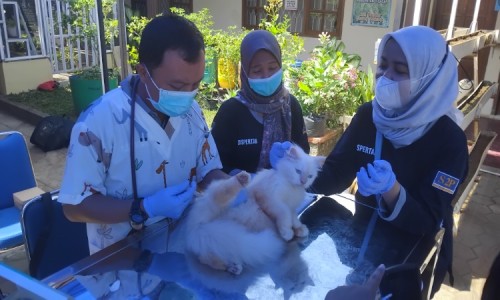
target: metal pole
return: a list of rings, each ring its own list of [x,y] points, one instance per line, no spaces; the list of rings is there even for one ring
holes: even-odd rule
[[[430,0],[429,9],[428,17],[426,21],[426,25],[430,27],[433,18],[434,12],[434,4],[435,0]]]
[[[395,15],[393,23],[393,29],[391,30],[395,31],[401,28],[403,22],[401,21],[405,18],[403,17],[404,11],[404,9],[406,0],[399,0],[397,1],[396,2]]]
[[[419,25],[420,21],[420,17],[422,4],[422,0],[416,0],[415,3],[413,18],[412,26],[413,25]]]
[[[98,21],[97,32],[98,30],[98,43],[100,51],[101,75],[101,80],[103,83],[103,90],[105,94],[109,90],[109,85],[108,70],[106,52],[106,45],[104,31],[103,17],[102,6],[102,0],[96,0],[96,5]]]
[[[449,24],[447,31],[446,38],[447,41],[453,37],[454,25],[456,17],[456,13],[458,5],[458,0],[453,0],[452,5]]]
[[[481,0],[476,0],[474,13],[472,22],[471,23],[469,30],[469,33],[474,33],[478,28],[478,24],[477,22],[479,10],[481,2]]]
[[[120,74],[122,79],[126,78],[129,74],[128,62],[127,39],[126,25],[125,12],[124,0],[118,0],[117,5],[118,22],[119,32],[119,37],[120,59]]]

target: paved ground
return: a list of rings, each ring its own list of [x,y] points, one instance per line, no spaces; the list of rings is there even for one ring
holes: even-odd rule
[[[455,287],[443,285],[440,291],[435,295],[434,299],[480,299],[481,291],[490,266],[496,255],[500,250],[500,175],[500,169],[490,166],[482,167],[489,172],[480,172],[478,184],[465,204],[459,220],[459,224],[454,246],[454,263]],[[66,149],[45,153],[32,145],[28,142],[35,173],[39,186],[46,191],[59,188],[64,168]],[[28,141],[34,126],[5,112],[0,107],[0,131],[15,130],[22,132]],[[0,260],[21,271],[27,272],[27,261],[23,247],[18,247],[0,254]],[[491,155],[496,156],[500,149],[492,149]],[[500,136],[500,125],[494,128]],[[488,159],[499,162],[489,155]],[[6,282],[0,282],[0,287]]]

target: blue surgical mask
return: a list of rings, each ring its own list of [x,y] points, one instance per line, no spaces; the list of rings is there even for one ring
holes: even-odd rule
[[[149,91],[147,85],[145,85],[148,95],[148,99],[151,103],[155,109],[171,117],[176,117],[184,114],[188,112],[191,106],[198,91],[198,89],[189,92],[179,91],[172,91],[159,88],[149,73],[149,71],[147,71],[150,78],[154,85],[159,91],[159,96],[158,101],[154,101],[151,96]]]
[[[264,96],[269,96],[276,92],[282,81],[282,77],[283,73],[281,68],[276,73],[267,78],[257,79],[247,78],[251,89],[258,94]]]

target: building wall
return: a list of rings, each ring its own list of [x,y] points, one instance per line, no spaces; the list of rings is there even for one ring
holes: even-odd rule
[[[39,58],[27,60],[6,61],[0,62],[0,94],[8,95],[12,93],[14,94],[36,89],[38,85],[46,81],[52,80],[52,66],[47,56],[43,58]]]
[[[353,0],[345,0],[342,33],[342,41],[346,44],[346,53],[359,54],[362,58],[361,62],[364,70],[368,70],[368,66],[374,71],[375,42],[385,34],[393,31],[399,27],[394,23],[399,23],[395,18],[398,0],[392,0],[392,6],[391,15],[388,28],[383,28],[363,26],[351,26]],[[242,1],[238,0],[226,1],[228,0],[193,0],[193,10],[198,11],[206,6],[214,17],[214,27],[218,29],[224,29],[231,25],[241,26],[242,22]],[[491,50],[485,76],[485,80],[497,82],[500,68],[500,46],[496,46]],[[309,53],[318,43],[318,39],[305,37],[305,51],[299,55],[299,59],[307,59]],[[500,14],[497,13],[496,29],[500,29]]]
[[[242,1],[238,0],[193,0],[193,11],[195,12],[200,10],[203,8],[208,8],[213,17],[214,25],[214,29],[225,29],[229,26],[234,26],[241,27],[242,23]]]
[[[363,66],[371,65],[373,70],[373,62],[375,42],[378,38],[382,37],[387,32],[393,31],[392,25],[394,18],[395,4],[392,9],[390,24],[389,28],[381,28],[362,26],[351,26],[352,10],[352,0],[345,0],[344,9],[344,13],[342,31],[342,40],[346,46],[346,52],[361,55]],[[242,1],[238,0],[229,1],[225,0],[193,0],[193,11],[198,11],[205,7],[208,8],[213,17],[214,23],[214,28],[219,29],[225,29],[231,25],[241,26],[242,22]],[[304,37],[304,45],[305,51],[298,57],[301,59],[307,59],[311,50],[318,44],[318,38]],[[397,2],[394,0],[393,3]]]

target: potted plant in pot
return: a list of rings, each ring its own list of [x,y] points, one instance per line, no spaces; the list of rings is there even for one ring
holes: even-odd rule
[[[7,18],[9,19],[6,19],[7,30],[7,34],[9,38],[18,38],[19,36],[17,24],[15,20],[11,18]]]
[[[78,113],[85,109],[90,103],[102,96],[103,92],[101,77],[101,71],[99,66],[93,66],[93,67],[81,70],[73,74],[69,79],[70,86],[75,110]],[[108,73],[109,79],[109,89],[115,89],[118,85],[118,79],[119,73],[117,69],[113,69]]]
[[[239,78],[238,74],[238,66],[240,59],[240,48],[241,42],[248,31],[234,26],[230,26],[226,30],[220,31],[215,34],[215,45],[217,52],[217,80],[220,88],[229,89],[234,89],[239,86],[238,82]]]
[[[76,112],[80,112],[89,104],[103,94],[100,67],[95,65],[91,67],[87,65],[70,77],[70,86],[75,107]],[[73,1],[64,0],[70,5],[70,16],[62,20],[64,26],[71,26],[77,29],[78,34],[73,37],[74,41],[78,39],[85,39],[89,41],[90,47],[93,54],[98,53],[97,32],[97,21],[93,18],[91,13],[95,8],[95,2],[86,0],[71,0]],[[118,21],[113,18],[113,6],[117,0],[102,0],[102,10],[104,18],[104,34],[107,48],[109,48],[113,39],[117,37],[118,33]],[[118,82],[118,70],[112,70],[108,75],[109,85],[109,89],[117,88]],[[80,51],[84,51],[83,47]]]
[[[202,81],[207,84],[211,84],[216,82],[217,68],[217,38],[216,33],[220,30],[214,30],[213,27],[214,23],[213,18],[208,8],[203,8],[196,12],[186,13],[184,9],[175,7],[171,7],[170,9],[173,13],[184,17],[193,22],[201,33],[203,37],[205,45],[205,73]]]
[[[343,42],[329,36],[323,32],[319,37],[320,45],[314,49],[309,60],[304,61],[299,68],[289,68],[287,74],[291,93],[295,95],[301,104],[304,113],[304,117],[309,136],[322,136],[327,128],[341,127],[344,116],[351,116],[362,103],[372,99],[373,76],[371,72],[366,73],[358,69],[361,59],[359,55],[344,53],[345,46]]]

